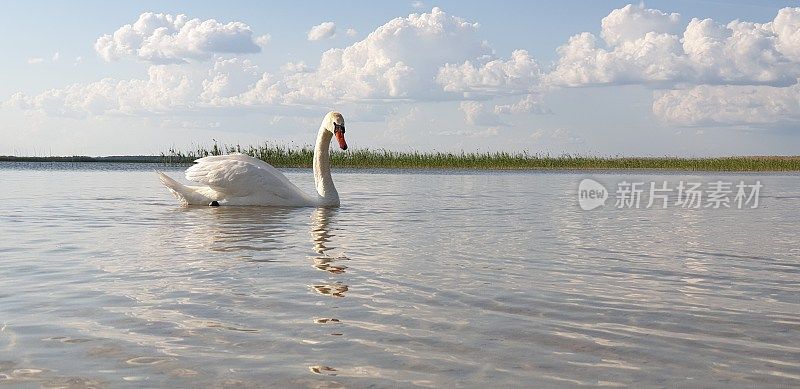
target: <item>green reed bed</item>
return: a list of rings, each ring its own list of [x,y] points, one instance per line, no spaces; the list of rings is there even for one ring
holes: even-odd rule
[[[357,168],[470,169],[502,169],[506,170],[523,169],[608,170],[631,169],[680,170],[689,171],[800,171],[800,156],[754,156],[703,158],[653,157],[605,157],[566,155],[554,156],[525,153],[491,152],[462,152],[458,153],[438,152],[404,152],[379,149],[354,149],[346,151],[335,150],[330,154],[333,166]],[[258,158],[278,167],[311,167],[313,157],[313,148],[309,146],[296,147],[268,144],[257,146],[226,145],[220,146],[216,144],[210,148],[200,147],[187,151],[172,149],[161,155],[162,162],[168,164],[188,164],[198,158],[213,155],[240,153]]]

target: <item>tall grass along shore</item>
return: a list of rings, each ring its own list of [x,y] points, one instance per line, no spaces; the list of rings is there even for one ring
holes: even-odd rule
[[[643,169],[693,171],[800,171],[800,156],[745,156],[702,158],[656,157],[608,157],[569,155],[552,156],[526,153],[492,152],[403,152],[378,149],[357,149],[345,151],[331,151],[332,166],[354,168],[462,169],[484,169],[521,170],[551,169],[576,170],[610,170]],[[312,166],[313,150],[310,146],[296,147],[268,144],[257,146],[220,146],[216,144],[211,147],[197,147],[192,150],[171,149],[158,156],[68,157],[0,157],[0,161],[85,162],[145,162],[172,165],[190,164],[196,159],[207,156],[240,153],[258,158],[278,167],[308,167]]]
[[[703,158],[653,157],[606,157],[565,155],[555,156],[522,153],[496,152],[404,152],[379,149],[355,149],[347,151],[331,150],[331,162],[333,166],[356,168],[469,169],[493,169],[512,170],[559,169],[574,170],[597,169],[650,169],[704,171],[800,171],[800,156],[754,156]],[[313,157],[313,148],[309,146],[295,147],[267,144],[260,146],[215,146],[208,148],[199,147],[194,150],[183,151],[172,149],[162,155],[163,161],[169,164],[189,163],[204,156],[237,153],[246,154],[265,161],[277,167],[311,167]]]

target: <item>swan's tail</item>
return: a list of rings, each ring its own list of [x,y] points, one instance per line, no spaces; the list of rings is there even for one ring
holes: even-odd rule
[[[176,181],[162,172],[156,171],[161,181],[170,192],[184,205],[207,205],[212,201],[217,200],[206,194],[197,189],[211,189],[209,188],[202,188],[187,186]]]

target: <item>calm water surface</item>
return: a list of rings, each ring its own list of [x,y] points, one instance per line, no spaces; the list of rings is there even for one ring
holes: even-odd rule
[[[270,386],[293,387],[513,387],[596,386],[787,387],[800,385],[800,175],[789,174],[691,176],[704,182],[760,179],[764,185],[758,210],[616,209],[612,206],[584,212],[577,206],[576,189],[581,178],[592,177],[612,186],[620,180],[678,181],[688,176],[656,173],[452,173],[334,171],[343,206],[338,209],[300,209],[179,207],[147,166],[88,164],[0,164],[0,384],[24,387],[253,387]],[[286,175],[307,190],[313,190],[311,171],[291,170]]]

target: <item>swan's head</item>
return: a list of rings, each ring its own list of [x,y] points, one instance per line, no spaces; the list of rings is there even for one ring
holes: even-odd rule
[[[348,147],[345,138],[345,124],[343,116],[339,112],[331,111],[326,115],[325,122],[325,129],[333,133],[337,140],[341,149],[345,151]]]

